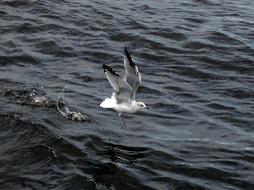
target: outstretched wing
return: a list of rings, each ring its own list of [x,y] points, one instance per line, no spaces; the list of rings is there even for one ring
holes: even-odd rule
[[[106,77],[113,88],[113,97],[114,95],[118,103],[120,103],[124,101],[128,101],[133,99],[133,93],[131,87],[123,80],[121,76],[117,73],[110,67],[106,65],[103,65],[104,72],[106,76]]]
[[[131,56],[126,47],[124,49],[124,65],[126,73],[126,77],[125,79],[126,81],[132,89],[134,96],[135,99],[135,94],[137,89],[141,83],[141,76],[139,72],[138,68],[134,63],[132,60]]]

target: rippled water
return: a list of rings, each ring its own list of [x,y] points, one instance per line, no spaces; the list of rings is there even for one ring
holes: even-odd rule
[[[117,189],[220,190],[254,190],[254,184],[254,57],[254,2],[250,0],[239,1],[233,0],[196,0],[168,1],[164,0],[152,1],[92,1],[70,0],[2,1],[0,3],[0,164],[0,189]],[[142,86],[138,89],[137,99],[145,102],[152,109],[132,115],[126,115],[126,128],[121,128],[119,120],[115,112],[99,108],[100,101],[111,94],[111,88],[103,73],[102,64],[109,64],[118,70],[122,69],[123,46],[128,46],[142,74]],[[92,122],[77,122],[66,119],[57,111],[55,102],[59,93],[67,85],[65,97],[71,109],[87,114],[92,118]]]

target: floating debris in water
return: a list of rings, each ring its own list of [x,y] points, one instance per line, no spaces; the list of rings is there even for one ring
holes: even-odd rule
[[[60,93],[57,99],[57,102],[56,103],[58,111],[66,118],[73,121],[77,121],[81,122],[86,121],[91,121],[91,120],[88,116],[88,115],[80,113],[81,112],[70,111],[66,105],[64,98],[64,91],[66,87],[64,87],[62,91]],[[60,109],[59,104],[60,99],[64,100],[63,101],[64,109],[64,111]]]

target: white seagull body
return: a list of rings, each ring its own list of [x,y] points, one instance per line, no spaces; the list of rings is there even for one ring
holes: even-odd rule
[[[104,72],[106,76],[106,77],[113,88],[113,93],[111,97],[112,98],[107,98],[99,105],[101,106],[99,107],[112,109],[119,113],[119,117],[123,113],[134,113],[140,109],[145,108],[147,108],[145,104],[142,102],[136,102],[135,97],[136,91],[139,86],[141,82],[141,76],[139,72],[137,67],[132,60],[130,53],[128,51],[126,47],[124,50],[124,58],[125,76],[122,77],[110,67],[106,65],[103,65]]]

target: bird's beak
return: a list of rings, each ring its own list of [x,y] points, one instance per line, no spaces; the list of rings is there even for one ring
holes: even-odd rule
[[[146,109],[149,109],[149,107],[146,107]]]

